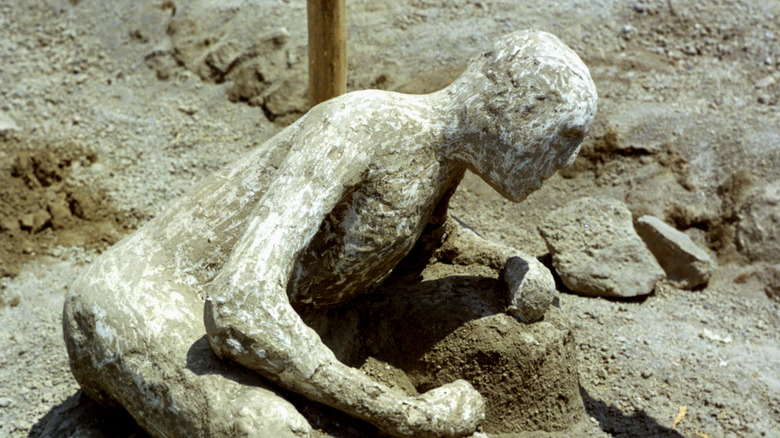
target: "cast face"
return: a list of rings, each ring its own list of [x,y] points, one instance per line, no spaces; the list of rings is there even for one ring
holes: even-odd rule
[[[571,165],[576,157],[595,112],[595,96],[589,97],[578,103],[552,96],[543,104],[536,103],[536,98],[525,100],[519,105],[503,105],[502,112],[490,107],[495,103],[487,103],[490,120],[486,120],[486,129],[482,129],[477,163],[473,163],[474,170],[506,198],[514,202],[520,202],[532,192],[540,188],[543,181],[552,176],[557,169]]]
[[[463,156],[473,170],[504,196],[512,201],[519,202],[536,189],[559,168],[569,165],[574,161],[580,145],[590,126],[596,111],[596,90],[585,65],[573,52],[554,36],[539,31],[523,31],[509,36],[495,45],[477,60],[452,87],[452,96],[460,115],[458,124],[465,137]]]
[[[540,187],[543,181],[553,175],[557,169],[571,165],[574,161],[595,115],[597,98],[595,88],[586,69],[578,58],[574,68],[569,67],[573,62],[562,63],[559,59],[551,58],[532,63],[535,69],[534,75],[529,75],[527,62],[514,62],[508,74],[518,96],[510,106],[500,99],[494,99],[487,103],[488,112],[497,116],[498,125],[496,146],[507,166],[496,166],[505,173],[499,176],[504,180],[502,194],[512,201],[518,202]]]

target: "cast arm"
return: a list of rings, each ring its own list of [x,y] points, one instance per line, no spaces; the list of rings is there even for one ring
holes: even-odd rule
[[[213,280],[205,306],[204,317],[208,338],[216,354],[230,359],[256,371],[285,388],[363,419],[394,435],[413,436],[463,436],[473,432],[484,415],[484,403],[480,395],[465,381],[457,381],[412,398],[376,382],[358,370],[343,365],[321,341],[317,333],[305,324],[289,303],[286,289],[296,261],[311,241],[327,214],[365,180],[371,157],[357,141],[339,140],[339,136],[315,135],[310,137],[306,146],[290,152],[274,181],[254,211],[246,232],[237,244],[219,275]]]
[[[477,263],[500,271],[504,286],[507,313],[526,323],[534,322],[542,317],[552,302],[555,294],[555,282],[549,270],[535,258],[510,247],[484,239],[450,215],[444,225],[442,244],[434,254],[437,258],[463,265]]]

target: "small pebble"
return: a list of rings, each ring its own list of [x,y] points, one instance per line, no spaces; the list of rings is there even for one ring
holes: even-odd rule
[[[776,84],[776,81],[773,76],[769,75],[761,79],[755,83],[755,88],[761,89],[763,88],[767,88],[771,86]]]
[[[634,26],[630,25],[626,25],[622,27],[620,31],[622,36],[626,39],[630,39],[637,31],[637,30]]]
[[[8,305],[11,307],[17,307],[20,303],[20,296],[18,295],[13,295],[8,301]]]
[[[8,115],[4,111],[0,110],[0,135],[5,135],[13,131],[19,131],[20,129],[14,120]]]

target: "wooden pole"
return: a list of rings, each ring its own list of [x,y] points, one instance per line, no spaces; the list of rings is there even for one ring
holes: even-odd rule
[[[342,94],[346,93],[346,39],[345,0],[307,0],[309,76],[309,102],[312,107],[319,103]]]

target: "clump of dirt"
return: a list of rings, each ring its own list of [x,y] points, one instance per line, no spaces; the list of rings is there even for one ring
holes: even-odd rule
[[[721,202],[716,211],[699,209],[694,205],[687,205],[680,202],[676,203],[666,211],[666,220],[680,229],[699,228],[706,232],[707,246],[717,254],[721,262],[740,262],[744,261],[736,243],[736,231],[738,219],[738,214],[744,202],[754,185],[754,178],[748,170],[740,169],[728,177],[719,185],[717,191]]]
[[[57,146],[42,144],[16,139],[7,139],[2,142],[3,153],[0,157],[0,220],[0,277],[15,277],[23,264],[37,256],[51,253],[55,248],[82,245],[85,249],[101,251],[116,242],[129,231],[129,227],[112,205],[105,201],[100,191],[90,187],[67,181],[73,166],[89,166],[97,160],[96,154],[78,145],[68,144]]]
[[[163,42],[152,47],[145,57],[146,65],[155,72],[159,80],[167,80],[183,69],[193,72],[204,81],[217,84],[230,83],[226,94],[232,102],[243,102],[262,109],[267,119],[280,126],[286,126],[301,117],[308,108],[306,80],[306,46],[291,46],[289,32],[283,27],[276,27],[247,39],[248,29],[263,29],[263,17],[251,17],[211,5],[204,6],[212,9],[208,20],[204,20],[197,7],[182,5],[178,8],[170,2],[164,2],[163,6],[149,9],[145,14],[144,20],[132,27],[131,36],[134,42],[144,45],[156,40]],[[221,26],[225,22],[231,22],[227,34]]]
[[[763,275],[766,277],[764,281],[765,285],[765,291],[767,295],[771,298],[775,300],[780,301],[780,264],[775,264],[775,265],[768,267]]]

